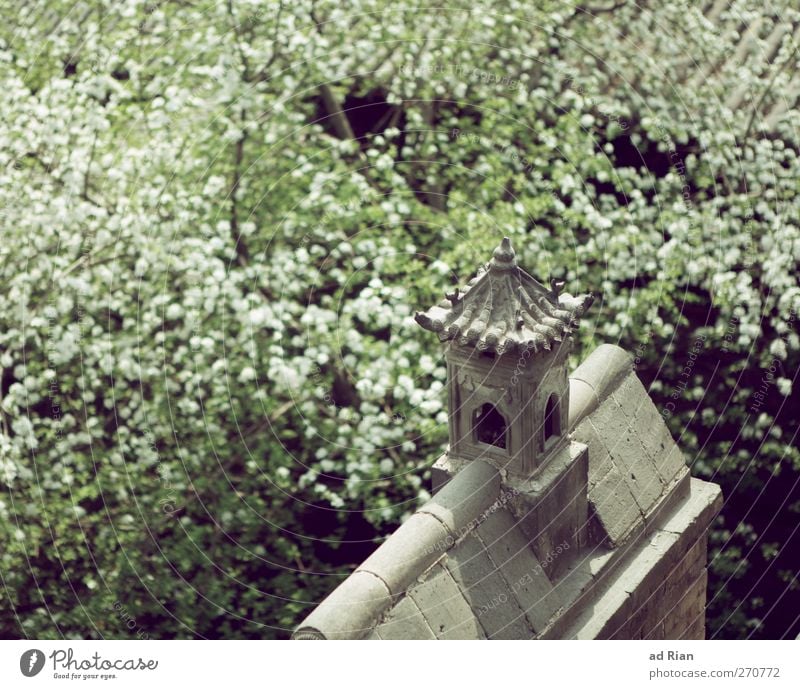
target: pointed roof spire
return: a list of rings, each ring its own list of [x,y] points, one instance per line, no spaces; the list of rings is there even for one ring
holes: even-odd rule
[[[561,292],[564,282],[552,280],[549,290],[517,265],[516,255],[508,237],[504,237],[487,266],[462,290],[456,289],[437,305],[415,315],[415,319],[423,328],[437,333],[441,341],[454,340],[465,346],[473,346],[480,351],[487,351],[501,354],[519,349],[550,350],[554,342],[559,342],[569,335],[577,325],[578,320],[593,302],[593,296],[588,294],[575,297]]]
[[[511,244],[509,237],[504,237],[499,246],[493,251],[493,257],[490,263],[490,268],[497,270],[507,270],[517,266],[516,258],[516,254]]]

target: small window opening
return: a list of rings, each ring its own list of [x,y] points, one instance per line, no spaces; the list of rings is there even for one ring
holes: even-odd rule
[[[506,449],[506,431],[507,427],[505,419],[493,404],[487,403],[475,411],[473,418],[473,424],[474,436],[477,441],[491,445],[499,448]]]
[[[546,442],[551,438],[558,436],[561,432],[560,425],[560,418],[558,397],[553,393],[548,399],[546,404],[544,424],[544,441]]]

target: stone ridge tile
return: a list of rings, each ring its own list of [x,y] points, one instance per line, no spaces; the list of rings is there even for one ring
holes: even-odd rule
[[[462,469],[437,493],[423,506],[417,512],[428,513],[439,519],[456,538],[469,529],[479,518],[499,498],[501,485],[499,473],[496,468],[480,460],[474,460]]]
[[[410,589],[408,594],[420,609],[425,620],[438,639],[484,639],[485,635],[481,626],[451,575],[441,564],[435,564],[424,581]]]
[[[531,639],[534,634],[507,583],[490,558],[479,538],[471,533],[460,543],[448,553],[445,564],[467,600],[489,639]]]
[[[572,427],[577,426],[582,419],[600,402],[594,390],[588,383],[580,379],[571,376],[569,379],[569,412],[568,410],[569,424]]]
[[[414,600],[408,596],[403,596],[399,602],[392,608],[375,630],[380,638],[386,640],[404,640],[409,639],[432,640],[436,638]]]
[[[600,522],[608,537],[609,545],[613,547],[621,543],[632,529],[641,522],[644,518],[634,497],[618,468],[614,466],[610,472],[596,485],[588,491],[588,498],[593,507]]]
[[[376,550],[356,570],[372,573],[383,581],[393,595],[400,595],[424,572],[432,566],[453,544],[453,538],[442,523],[435,517],[426,513],[417,512],[407,520]]]
[[[357,570],[336,588],[329,595],[321,604],[317,606],[298,628],[298,632],[308,629],[316,630],[328,639],[351,639],[362,638],[372,630],[383,611],[392,604],[389,590],[381,579],[370,573]]]
[[[500,496],[500,474],[492,465],[480,460],[474,460],[458,472],[420,511],[424,511],[428,505],[435,505],[451,513],[451,522],[445,522],[453,532],[479,517]]]
[[[600,344],[577,368],[569,377],[587,382],[595,391],[599,398],[606,394],[618,384],[617,380],[625,375],[626,371],[630,371],[634,359],[629,353],[614,345]]]
[[[500,510],[488,518],[478,527],[477,532],[495,566],[501,573],[506,582],[511,593],[515,596],[520,607],[525,613],[531,626],[537,633],[543,630],[549,621],[562,605],[559,595],[552,585],[521,531],[507,510]]]

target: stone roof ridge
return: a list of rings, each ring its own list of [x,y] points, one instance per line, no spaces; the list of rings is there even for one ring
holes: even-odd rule
[[[551,349],[554,344],[569,336],[593,301],[591,293],[575,297],[561,292],[565,281],[552,279],[549,289],[517,265],[516,254],[508,237],[504,237],[499,246],[494,250],[492,259],[478,273],[463,290],[456,289],[441,302],[424,312],[416,312],[415,319],[422,327],[436,333],[442,341],[453,340],[462,345],[475,346],[478,350],[501,354],[519,349],[538,351]]]
[[[292,637],[296,639],[313,639],[360,638],[368,633],[387,609],[450,549],[480,523],[481,519],[501,497],[501,477],[496,468],[481,460],[473,460],[457,473],[441,490],[407,520],[310,614]]]
[[[634,370],[633,357],[625,350],[618,346],[609,344],[600,344],[570,375],[569,428],[575,428],[581,420],[593,412],[621,383],[626,376]]]

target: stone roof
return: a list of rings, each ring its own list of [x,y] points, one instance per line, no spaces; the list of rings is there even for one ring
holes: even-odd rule
[[[564,282],[553,279],[549,290],[517,265],[516,255],[507,236],[494,251],[492,259],[462,291],[458,288],[441,302],[426,311],[415,314],[415,318],[422,327],[436,333],[442,341],[455,340],[462,345],[474,346],[479,350],[501,354],[519,349],[548,350],[572,332],[578,320],[593,302],[593,296],[586,294],[576,298],[568,294],[559,294]]]
[[[542,561],[512,510],[513,490],[505,486],[497,469],[482,460],[469,461],[431,500],[414,514],[312,612],[295,632],[295,639],[351,638],[386,639],[517,639],[589,637],[597,634],[598,616],[574,619],[567,612],[577,599],[623,600],[631,581],[618,579],[620,570],[638,578],[649,572],[645,564],[680,547],[679,539],[697,538],[718,508],[721,493],[715,485],[689,479],[683,457],[647,393],[632,370],[630,357],[618,347],[602,344],[570,377],[570,428],[579,448],[588,447],[588,499],[593,545],[579,552],[558,552],[558,544]],[[567,567],[548,567],[550,557],[564,557]],[[679,530],[669,519],[686,521]],[[596,604],[582,609],[602,610]]]

